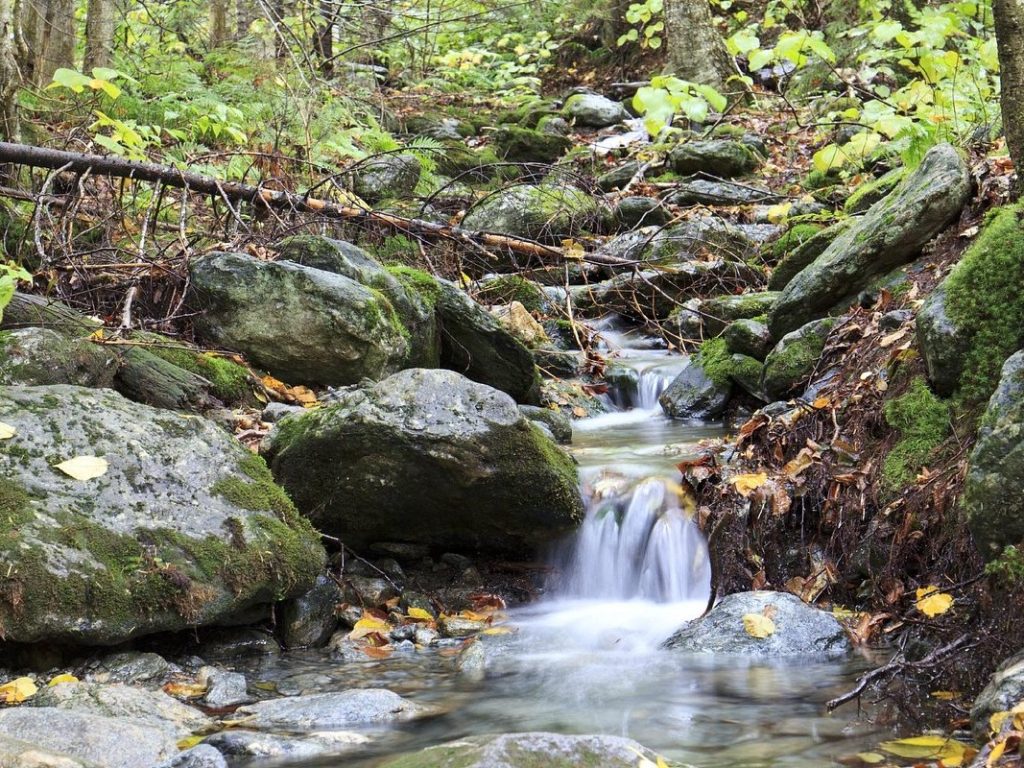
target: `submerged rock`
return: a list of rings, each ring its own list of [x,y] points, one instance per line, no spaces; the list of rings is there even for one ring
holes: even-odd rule
[[[431,714],[430,708],[404,698],[388,690],[367,688],[267,700],[239,708],[235,714],[240,724],[249,729],[279,732],[300,732],[342,730],[357,725],[388,723],[413,719]]]
[[[658,756],[635,741],[620,737],[596,735],[569,735],[536,732],[489,736],[477,736],[425,749],[419,752],[385,761],[379,768],[532,768],[536,767],[553,768],[636,768],[639,760],[646,760],[652,763]]]
[[[779,592],[757,591],[727,595],[708,613],[681,628],[664,644],[667,649],[699,653],[726,653],[756,656],[836,656],[850,651],[850,643],[844,630],[836,618],[829,613],[808,605],[792,594]],[[743,618],[749,615],[771,618],[772,632],[766,637],[755,637],[746,631]]]
[[[771,314],[769,325],[774,336],[779,337],[827,313],[845,298],[855,295],[869,285],[871,280],[914,258],[925,244],[946,227],[960,212],[970,197],[971,181],[968,167],[957,150],[947,144],[940,144],[929,150],[919,167],[892,193],[870,208],[861,220],[840,234],[817,258],[786,285]]]
[[[0,559],[15,564],[4,591],[18,599],[0,601],[0,619],[7,641],[113,644],[146,634],[215,623],[308,588],[326,558],[318,536],[273,481],[263,462],[209,421],[136,404],[111,391],[57,386],[0,388],[0,420],[16,428],[16,436],[0,444],[0,503],[10,527],[0,543]],[[77,481],[53,466],[58,462],[79,456],[104,458],[108,466],[101,476]]]
[[[241,253],[214,253],[193,263],[191,303],[199,313],[195,320],[197,332],[207,341],[219,347],[241,352],[252,362],[289,383],[336,385],[354,384],[363,378],[379,379],[401,368],[409,353],[408,332],[393,305],[383,292],[367,287],[350,278],[289,262],[265,262]]]
[[[359,547],[381,541],[421,543],[458,550],[523,554],[573,528],[582,514],[573,461],[521,414],[510,396],[451,372],[413,369],[395,375],[367,389],[344,392],[338,403],[283,420],[270,438],[268,454],[274,473],[296,502],[326,534],[342,536],[348,546]]]
[[[1014,354],[1005,361],[997,387],[980,422],[978,438],[970,457],[963,499],[969,527],[983,557],[988,560],[998,557],[1006,546],[1024,543],[1024,496],[1020,493],[1024,483],[1024,350]]]
[[[204,744],[214,747],[221,753],[232,757],[255,758],[286,758],[291,760],[331,755],[336,756],[361,748],[371,740],[364,735],[346,731],[332,731],[305,735],[300,737],[280,735],[240,729],[231,729],[214,734],[207,738]]]

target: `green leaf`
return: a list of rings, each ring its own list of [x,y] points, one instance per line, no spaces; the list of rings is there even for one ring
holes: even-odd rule
[[[775,55],[772,50],[758,49],[751,52],[748,57],[748,64],[750,69],[757,70],[766,66],[773,60]]]
[[[79,72],[68,68],[58,68],[53,75],[51,87],[58,86],[67,88],[76,93],[82,93],[86,87],[90,85],[91,79]]]
[[[108,80],[108,81],[116,79],[122,75],[118,70],[106,67],[96,67],[92,69],[92,76],[97,79]]]
[[[715,111],[720,112],[724,111],[728,104],[727,98],[711,86],[703,85],[696,85],[695,89],[708,103]]]
[[[89,86],[95,90],[101,90],[109,96],[112,100],[117,99],[121,93],[121,89],[116,85],[108,80],[98,79],[94,79],[90,81]]]
[[[93,138],[94,142],[105,148],[109,151],[117,155],[122,156],[126,154],[126,149],[122,144],[111,138],[102,134],[96,134]]]
[[[842,148],[835,144],[830,144],[815,153],[812,158],[812,162],[816,170],[822,173],[828,173],[831,169],[840,168],[850,160],[844,152]]]

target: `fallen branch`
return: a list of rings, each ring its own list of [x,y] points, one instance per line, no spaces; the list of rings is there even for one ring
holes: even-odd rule
[[[590,254],[579,257],[567,254],[563,249],[523,238],[487,232],[469,230],[350,205],[345,205],[280,190],[272,190],[249,184],[221,181],[215,178],[155,163],[130,161],[119,158],[63,151],[16,143],[0,142],[0,164],[8,163],[47,169],[152,182],[235,201],[242,201],[272,209],[282,208],[338,219],[372,222],[403,233],[434,239],[447,239],[489,246],[543,259],[578,260],[608,266],[623,266],[630,262],[613,256]]]

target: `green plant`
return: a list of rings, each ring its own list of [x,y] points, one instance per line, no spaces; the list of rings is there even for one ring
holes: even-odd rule
[[[886,402],[883,411],[887,424],[900,432],[899,438],[886,457],[883,466],[883,481],[888,490],[895,491],[913,481],[922,467],[930,460],[935,450],[950,433],[950,423],[951,409],[949,404],[936,396],[930,389],[922,377],[915,377],[902,395]]]
[[[1011,545],[1004,548],[999,557],[987,564],[985,568],[986,575],[1003,582],[1009,586],[1015,586],[1024,584],[1024,551],[1020,548]]]
[[[3,311],[10,302],[13,297],[15,290],[18,281],[31,281],[32,277],[25,269],[11,262],[6,263],[0,262],[0,321],[3,316]]]
[[[662,33],[664,29],[664,22],[661,18],[664,7],[663,0],[644,0],[640,2],[631,4],[625,14],[625,20],[633,26],[617,39],[617,45],[622,46],[629,42],[639,42],[642,48],[659,49],[662,44]]]
[[[727,98],[710,86],[692,83],[672,76],[657,76],[651,79],[651,85],[639,87],[632,102],[635,109],[644,116],[644,125],[650,135],[655,136],[668,126],[674,116],[680,113],[693,122],[702,122],[706,120],[711,110],[723,111],[727,105]]]

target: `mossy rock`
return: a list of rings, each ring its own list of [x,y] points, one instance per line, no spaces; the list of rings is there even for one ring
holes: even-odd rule
[[[462,221],[463,229],[491,232],[559,244],[564,239],[574,237],[593,228],[599,220],[599,207],[594,197],[582,189],[563,185],[546,183],[538,185],[517,185],[494,193],[472,208]],[[511,261],[514,257],[510,254],[506,257]]]
[[[209,352],[191,347],[168,337],[150,333],[135,334],[136,339],[145,343],[148,351],[159,358],[189,372],[202,377],[211,383],[210,392],[225,404],[235,406],[255,404],[254,389],[254,378],[249,369],[239,363],[213,352]]]
[[[773,245],[772,254],[776,262],[768,281],[769,290],[780,291],[786,287],[791,280],[805,268],[811,264],[844,232],[855,223],[856,219],[848,218],[822,229],[814,225],[801,224],[793,227],[777,241]]]
[[[722,336],[729,351],[734,354],[744,355],[758,360],[763,361],[771,349],[771,342],[770,331],[764,323],[752,318],[750,319],[739,319],[729,324],[723,332]]]
[[[526,128],[511,126],[501,126],[492,134],[496,153],[503,160],[508,162],[532,164],[553,164],[560,159],[573,144],[567,137]]]
[[[771,399],[782,399],[807,382],[817,366],[829,334],[836,323],[835,318],[827,318],[809,323],[782,337],[766,358],[762,382],[762,389]]]
[[[323,566],[326,557],[315,531],[300,517],[285,493],[274,484],[264,463],[211,422],[133,403],[112,391],[65,386],[0,388],[0,420],[16,428],[15,437],[0,444],[0,530],[0,560],[5,564],[0,582],[0,624],[8,641],[103,645],[114,644],[147,634],[225,622],[248,609],[305,591]],[[54,466],[76,456],[99,456],[109,463],[102,476],[77,481]]]
[[[659,403],[666,416],[679,419],[716,419],[723,415],[733,394],[733,386],[729,356],[721,342],[705,342],[699,353],[692,356],[688,364],[669,385],[659,398]]]
[[[757,251],[756,245],[741,229],[717,216],[706,216],[690,219],[657,231],[648,241],[641,258],[647,261],[661,265],[672,265],[696,259],[718,258],[738,262],[747,262]]]
[[[420,179],[422,168],[421,161],[413,154],[384,154],[361,161],[350,173],[353,191],[364,200],[371,204],[390,199],[399,199],[411,197]]]
[[[887,401],[884,406],[883,411],[887,424],[898,432],[899,437],[885,458],[883,466],[883,480],[887,491],[895,493],[912,484],[922,468],[932,459],[935,450],[951,432],[951,406],[931,391],[923,378],[917,377],[912,380],[904,393]]]
[[[600,95],[588,93],[576,93],[567,98],[562,109],[562,116],[577,126],[581,127],[598,129],[618,124],[629,117],[623,104]]]
[[[482,303],[490,305],[499,304],[509,304],[514,301],[518,301],[528,310],[532,312],[543,312],[548,305],[547,298],[541,286],[518,275],[499,275],[481,281],[481,285],[476,291],[475,298]]]
[[[739,294],[716,296],[700,302],[699,311],[703,327],[704,336],[710,338],[716,337],[722,334],[729,324],[737,320],[757,318],[768,314],[780,295],[776,292],[762,291]]]
[[[476,150],[468,148],[464,144],[448,143],[442,151],[436,154],[435,160],[438,172],[457,180],[473,183],[488,181],[498,174],[500,165],[502,161],[491,147],[484,147]]]
[[[102,346],[88,339],[43,328],[25,328],[0,333],[0,385],[36,385],[67,384],[99,388],[111,386],[120,365],[118,357],[111,348]]]
[[[272,435],[267,456],[275,475],[303,511],[328,534],[342,536],[348,546],[361,547],[380,541],[422,543],[446,550],[524,555],[575,528],[582,514],[574,462],[522,416],[512,398],[492,388],[470,381],[453,371],[405,370],[367,389],[346,392],[336,404],[284,419]]]
[[[861,184],[850,196],[844,205],[845,212],[849,214],[863,213],[890,193],[906,178],[908,171],[904,166],[890,170],[879,178]]]
[[[717,139],[704,141],[689,141],[680,144],[670,151],[668,162],[674,172],[683,175],[707,174],[720,178],[732,178],[746,175],[754,171],[761,162],[757,154],[745,144],[739,141]]]

